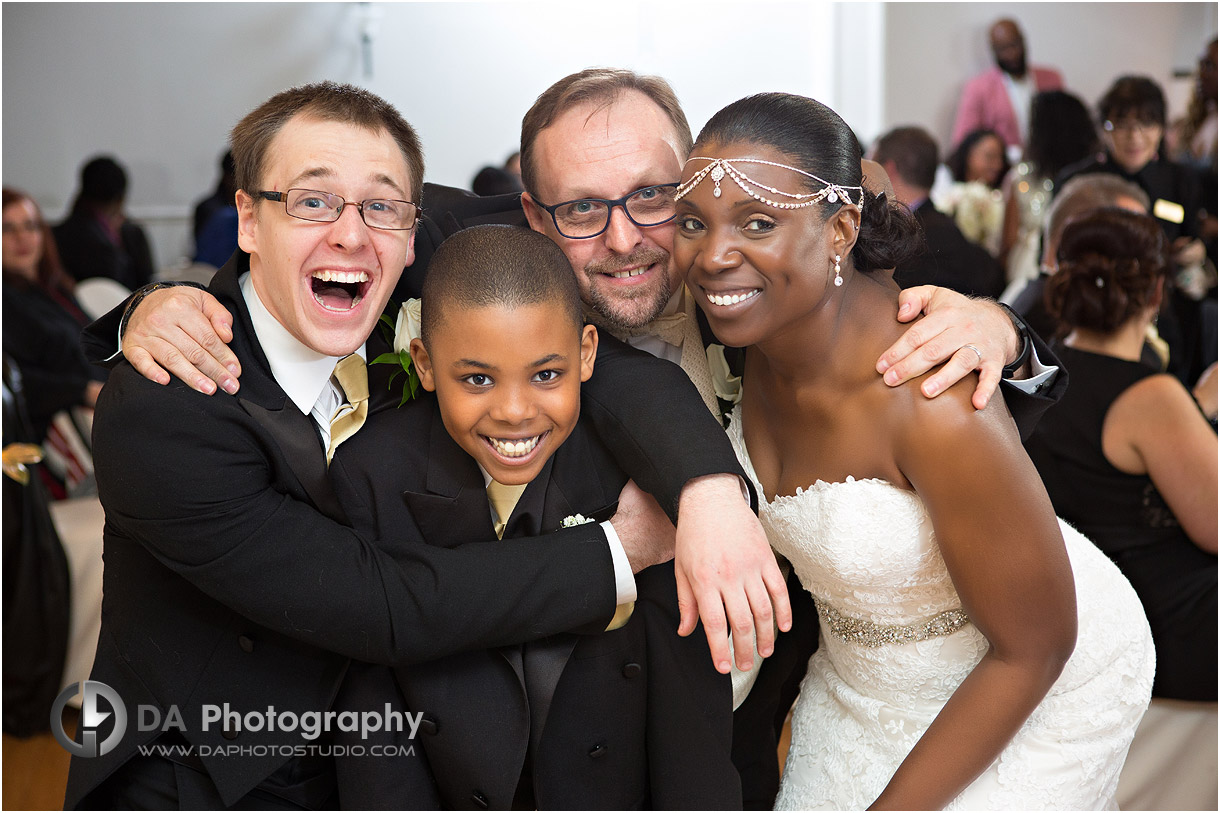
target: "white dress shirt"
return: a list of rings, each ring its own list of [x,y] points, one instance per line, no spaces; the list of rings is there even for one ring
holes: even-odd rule
[[[272,315],[259,298],[248,273],[240,278],[241,289],[257,339],[269,362],[273,378],[302,413],[310,416],[321,433],[323,449],[329,444],[331,420],[338,408],[346,402],[346,397],[332,380],[335,364],[343,358],[324,355],[301,343]],[[366,351],[363,345],[355,351],[362,359],[366,358]]]

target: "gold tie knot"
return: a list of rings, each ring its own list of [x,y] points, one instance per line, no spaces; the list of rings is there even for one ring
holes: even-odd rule
[[[356,433],[363,424],[367,416],[369,394],[367,375],[367,367],[363,359],[357,354],[351,354],[341,359],[336,365],[333,376],[342,390],[347,400],[335,413],[330,422],[330,442],[327,449],[326,460],[329,465],[338,446]]]
[[[367,401],[369,397],[367,371],[366,362],[358,355],[353,353],[341,359],[335,366],[334,375],[349,402],[353,405],[360,401]]]
[[[488,483],[486,489],[488,498],[492,508],[496,513],[495,528],[497,538],[502,539],[508,520],[527,484],[515,485],[506,485],[493,480]]]

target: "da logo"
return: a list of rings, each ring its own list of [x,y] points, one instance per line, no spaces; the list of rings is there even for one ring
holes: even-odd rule
[[[127,727],[127,711],[118,693],[111,687],[99,681],[88,680],[68,686],[56,699],[51,710],[51,731],[61,746],[74,756],[89,758],[103,755],[114,749],[122,739]],[[81,711],[79,722],[80,743],[74,741],[63,728],[62,713],[69,700],[78,694],[82,694]],[[103,741],[98,743],[102,723],[113,715],[113,728]],[[102,700],[111,710],[103,711],[98,705]]]

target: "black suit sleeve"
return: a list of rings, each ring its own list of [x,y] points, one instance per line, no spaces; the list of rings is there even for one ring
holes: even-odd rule
[[[108,557],[112,545],[140,544],[165,566],[217,601],[261,625],[325,649],[369,662],[402,664],[434,659],[456,651],[525,641],[610,617],[615,600],[612,566],[604,538],[578,527],[540,539],[442,548],[422,544],[396,545],[394,556],[352,530],[325,518],[293,490],[266,438],[232,396],[201,396],[176,381],[164,387],[146,381],[127,365],[121,365],[104,388],[94,425],[95,459],[100,495],[106,511]]]
[[[594,374],[582,387],[582,409],[622,469],[643,489],[653,495],[676,523],[678,498],[683,486],[691,479],[709,474],[730,473],[740,476],[750,490],[752,506],[757,504],[752,488],[719,421],[709,411],[694,386],[679,366],[630,347],[602,332]]]
[[[1033,343],[1033,348],[1043,366],[1060,368],[1053,379],[1036,393],[1029,393],[1005,381],[1001,382],[1000,390],[1004,397],[1005,403],[1013,417],[1023,440],[1031,436],[1039,420],[1045,411],[1061,399],[1068,385],[1068,372],[1050,348],[1034,331],[1030,329],[1029,334]]]
[[[122,316],[131,300],[130,296],[120,304],[85,327],[81,335],[81,348],[89,362],[111,368],[123,359],[121,355],[111,359],[119,348],[118,343],[118,331]]]

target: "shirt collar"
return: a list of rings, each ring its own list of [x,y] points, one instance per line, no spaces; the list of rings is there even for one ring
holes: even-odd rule
[[[247,306],[256,337],[269,362],[273,378],[302,413],[309,414],[332,376],[335,365],[340,358],[323,355],[300,342],[273,316],[260,300],[248,271],[240,279],[241,291]],[[362,359],[366,359],[365,345],[361,346],[355,351]]]

